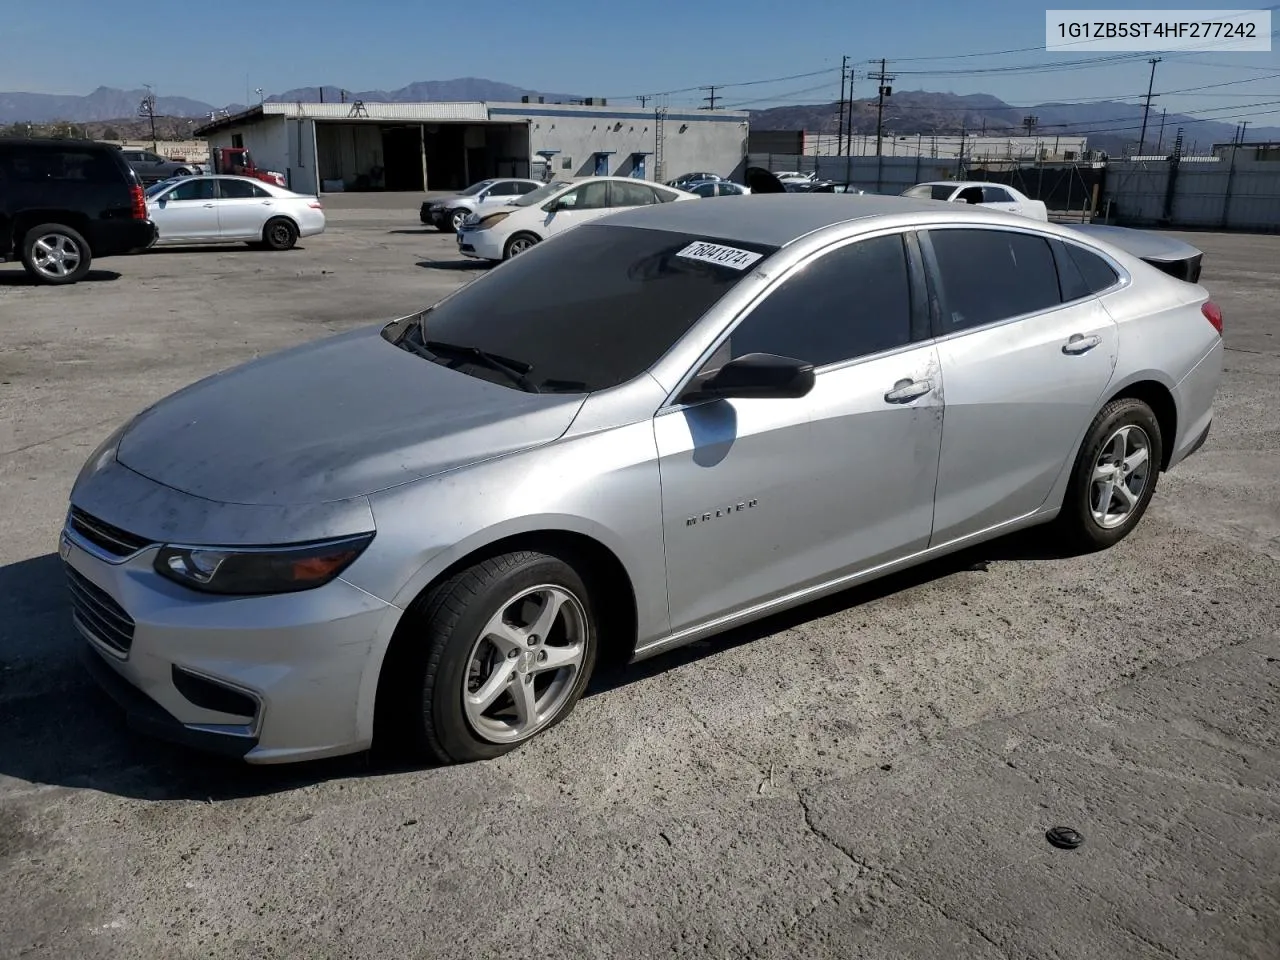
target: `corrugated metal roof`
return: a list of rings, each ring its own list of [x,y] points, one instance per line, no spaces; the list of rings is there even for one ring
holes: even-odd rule
[[[352,103],[321,103],[267,102],[262,105],[263,114],[280,115],[305,119],[354,120],[470,121],[483,122],[490,118],[485,104],[481,102],[364,102],[359,105]]]

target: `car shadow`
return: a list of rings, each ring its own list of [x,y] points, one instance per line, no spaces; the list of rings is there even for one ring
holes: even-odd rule
[[[173,254],[198,253],[273,254],[299,252],[307,250],[305,246],[298,244],[286,251],[273,251],[257,246],[253,246],[250,241],[233,241],[228,243],[210,244],[200,244],[161,246],[152,247],[143,252],[148,256]]]
[[[52,286],[36,282],[23,270],[9,271],[0,269],[0,286],[36,287]],[[122,275],[117,271],[92,269],[76,283],[111,282],[118,280]]]
[[[458,260],[424,260],[417,261],[416,266],[429,269],[449,270],[462,272],[481,271],[491,268],[494,264],[492,262],[468,259]]]
[[[1074,551],[1064,549],[1059,538],[1042,526],[1022,531],[871,581],[719,634],[707,637],[633,664],[613,663],[596,672],[585,694],[588,698],[746,644],[769,635],[790,629],[963,572],[986,572],[991,563],[1005,561],[1040,561],[1064,559],[1076,555]]]
[[[275,794],[326,781],[392,774],[415,768],[380,750],[343,757],[277,766],[257,766],[229,760],[152,739],[127,728],[122,711],[94,683],[79,661],[84,641],[72,627],[62,565],[54,553],[0,567],[0,776],[26,782],[89,789],[135,799],[212,801]],[[840,593],[632,665],[601,667],[586,693],[595,696],[787,629],[963,571],[982,570],[993,561],[1058,559],[1065,556],[1042,531],[1033,530],[984,545]]]

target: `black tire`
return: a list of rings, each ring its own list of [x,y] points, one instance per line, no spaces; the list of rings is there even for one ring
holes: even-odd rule
[[[504,248],[504,260],[508,260],[518,255],[539,242],[541,238],[529,232],[519,232],[509,238]]]
[[[291,249],[295,244],[298,237],[298,229],[292,221],[284,217],[276,217],[269,220],[265,225],[263,231],[263,244],[269,249],[277,251],[283,251]]]
[[[28,274],[37,282],[50,285],[63,285],[78,282],[89,272],[92,260],[92,251],[82,235],[70,227],[60,224],[47,223],[35,226],[24,233],[20,246],[21,260]]]
[[[1120,398],[1107,404],[1094,419],[1077,456],[1059,517],[1059,530],[1072,547],[1087,552],[1111,547],[1126,537],[1140,522],[1156,489],[1163,457],[1163,438],[1158,420],[1148,405],[1134,398]],[[1100,459],[1115,460],[1111,455],[1104,456],[1104,446],[1113,450],[1114,437],[1125,427],[1131,428],[1130,437],[1137,437],[1133,430],[1139,431],[1146,445],[1145,473],[1141,478],[1141,491],[1122,521],[1118,513],[1114,525],[1104,525],[1096,516],[1095,507],[1099,506],[1105,486],[1095,491],[1092,478],[1096,467],[1102,470],[1107,464],[1100,464]],[[1126,479],[1125,488],[1133,494],[1133,486]],[[1138,477],[1138,470],[1133,470],[1127,477]],[[1107,504],[1116,503],[1117,499],[1109,499]]]
[[[458,232],[462,223],[467,217],[471,215],[472,211],[462,208],[446,211],[446,220],[445,225],[441,228],[447,232],[454,233]]]
[[[191,175],[191,171],[184,168],[180,168],[171,175],[173,177],[183,177]]]
[[[408,610],[394,649],[383,667],[379,695],[379,722],[391,728],[375,731],[381,746],[389,743],[417,759],[449,764],[489,759],[505,754],[542,734],[568,716],[590,680],[598,649],[598,623],[587,584],[574,566],[560,557],[533,551],[519,551],[491,557],[453,575],[422,595]],[[496,742],[476,731],[463,704],[464,679],[471,681],[472,656],[486,624],[512,596],[549,584],[572,595],[580,604],[583,652],[577,672],[568,676],[555,713],[528,735],[510,742]],[[491,673],[507,672],[506,660]],[[503,704],[504,692],[494,704]]]

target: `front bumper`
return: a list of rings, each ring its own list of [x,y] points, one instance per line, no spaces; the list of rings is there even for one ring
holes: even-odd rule
[[[373,730],[359,718],[370,711],[361,701],[362,684],[370,660],[394,607],[339,579],[315,590],[273,596],[219,597],[190,591],[156,574],[151,566],[157,547],[148,547],[125,559],[108,558],[69,528],[60,541],[60,553],[69,573],[74,623],[89,645],[91,672],[125,709],[132,726],[153,735],[257,763],[287,762],[355,752],[369,747]]]
[[[491,230],[470,230],[465,228],[456,234],[456,240],[459,252],[465,256],[477,259],[500,261],[504,256],[503,246],[505,238],[498,236]]]
[[[423,224],[432,225],[438,225],[443,222],[444,211],[440,209],[433,210],[431,202],[424,202],[420,208],[420,220]]]

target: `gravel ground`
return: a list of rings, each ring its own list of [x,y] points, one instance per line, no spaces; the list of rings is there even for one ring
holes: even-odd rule
[[[1164,478],[1140,530],[1110,552],[1064,558],[1035,530],[599,678],[573,717],[519,752],[491,763],[446,769],[388,769],[363,756],[286,769],[238,767],[135,737],[81,673],[54,546],[71,481],[87,454],[119,420],[192,380],[265,351],[416,310],[479,272],[454,260],[452,239],[417,227],[416,204],[378,209],[349,196],[331,207],[329,232],[284,255],[234,249],[167,252],[103,261],[88,282],[62,290],[29,287],[17,266],[0,266],[0,799],[0,957],[520,957],[1215,958],[1276,958],[1280,933],[1280,525],[1280,238],[1194,234],[1207,255],[1204,281],[1226,313],[1227,367],[1213,432],[1202,452]],[[1087,840],[1073,852],[1049,847],[1043,832],[1058,823],[1077,827]]]

